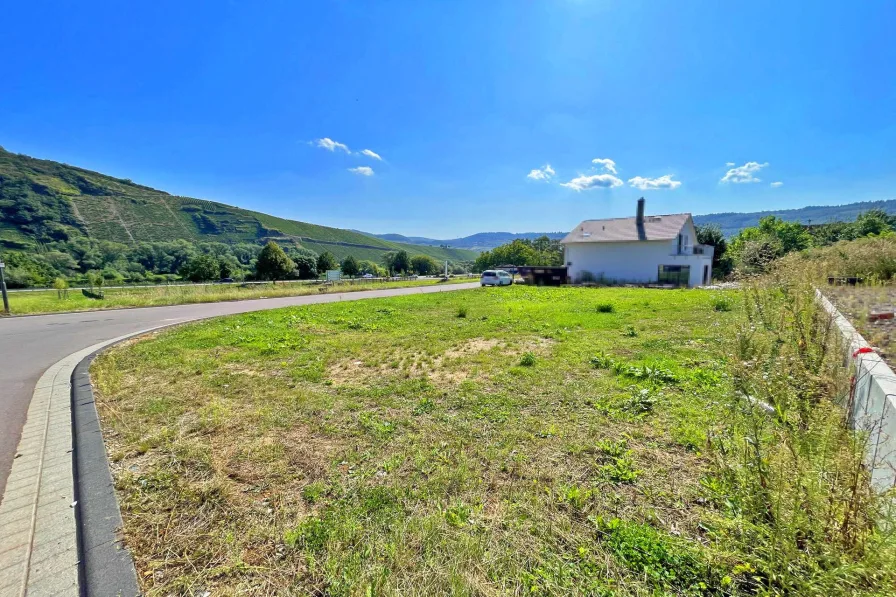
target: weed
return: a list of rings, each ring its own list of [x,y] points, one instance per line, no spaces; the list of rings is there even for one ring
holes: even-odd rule
[[[650,584],[660,589],[679,591],[687,595],[702,595],[719,588],[721,583],[710,567],[696,551],[676,542],[649,526],[621,520],[617,518],[605,521],[598,516],[592,520],[600,537],[620,564],[647,579]]]
[[[614,304],[610,303],[601,303],[597,305],[596,310],[599,314],[600,313],[606,314],[615,312],[615,308]]]
[[[530,367],[535,365],[537,360],[535,355],[531,352],[527,352],[523,354],[520,360],[520,365],[526,367]]]
[[[630,397],[624,401],[621,406],[622,410],[637,416],[652,413],[657,402],[656,398],[648,388],[641,388],[643,389],[633,391]]]
[[[468,314],[468,310],[466,306],[464,305],[463,305],[456,308],[456,317],[459,318],[466,318]]]
[[[725,296],[716,296],[711,299],[711,304],[714,310],[718,312],[730,312],[733,307],[731,299]]]
[[[284,533],[284,543],[291,548],[300,548],[315,553],[320,553],[324,550],[330,535],[331,525],[326,521],[316,517],[312,517],[304,521],[297,527]]]
[[[637,337],[638,333],[636,329],[631,325],[627,325],[629,326],[626,326],[623,332],[623,336],[628,337]]]
[[[302,496],[305,501],[310,504],[318,503],[327,492],[327,488],[325,484],[321,482],[315,482],[305,486],[302,490]]]
[[[418,402],[413,411],[413,415],[420,415],[429,413],[433,411],[435,407],[435,402],[429,397],[425,397]]]
[[[614,364],[614,360],[608,355],[604,353],[599,353],[599,354],[591,358],[590,362],[592,366],[597,369],[608,369],[612,368]]]

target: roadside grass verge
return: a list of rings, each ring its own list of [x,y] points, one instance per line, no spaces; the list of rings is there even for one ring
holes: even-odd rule
[[[733,373],[746,361],[737,348],[738,331],[757,324],[741,293],[724,293],[733,309],[721,312],[713,306],[720,292],[627,289],[513,287],[282,309],[205,321],[118,346],[96,359],[92,371],[129,545],[146,594],[403,595],[675,595],[872,594],[894,581],[890,543],[867,522],[874,497],[863,494],[850,511],[861,521],[861,541],[819,548],[830,536],[783,517],[766,520],[767,504],[757,498],[755,468],[778,466],[785,453],[774,444],[777,423],[758,423],[735,397],[745,382]],[[792,468],[778,472],[771,492],[789,513],[818,506],[824,487],[819,480],[806,495],[792,493]],[[846,466],[850,434],[841,433],[834,452],[818,455],[806,441],[795,448],[811,454],[802,479],[820,475],[830,455],[843,479],[855,470]],[[834,406],[817,409],[813,418],[839,420]],[[757,436],[763,446],[758,466],[747,448]],[[830,511],[845,513],[840,492]],[[851,534],[856,526],[840,519]]]
[[[68,289],[66,298],[59,298],[59,293],[55,290],[28,292],[13,292],[9,294],[10,310],[13,315],[85,311],[133,307],[144,307],[282,297],[327,293],[337,293],[389,288],[396,288],[472,282],[475,278],[452,278],[443,282],[434,279],[399,281],[371,282],[360,280],[330,285],[288,282],[242,285],[237,284],[183,285],[106,289],[104,299],[85,298],[80,289]]]

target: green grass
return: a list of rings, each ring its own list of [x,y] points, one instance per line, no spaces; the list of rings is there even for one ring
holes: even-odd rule
[[[84,296],[80,289],[69,289],[64,298],[60,298],[57,290],[28,292],[9,292],[10,310],[13,315],[22,315],[137,307],[144,307],[282,297],[327,293],[348,292],[379,289],[439,285],[476,281],[462,276],[442,282],[431,279],[412,281],[367,282],[362,280],[325,286],[314,284],[281,282],[276,284],[252,284],[244,287],[238,284],[215,285],[138,287],[104,290],[105,298],[101,300],[91,299]]]
[[[694,445],[724,384],[720,330],[739,315],[714,311],[709,292],[626,289],[527,288],[517,287],[302,307],[218,319],[173,330],[109,351],[95,362],[93,373],[125,523],[125,533],[148,595],[257,592],[261,594],[404,595],[579,594],[603,595],[708,594],[722,590],[724,577],[737,578],[738,555],[706,548],[704,521],[713,513],[700,482],[711,464]],[[592,357],[612,359],[613,367],[595,368]],[[597,306],[611,301],[616,310],[600,314]]]

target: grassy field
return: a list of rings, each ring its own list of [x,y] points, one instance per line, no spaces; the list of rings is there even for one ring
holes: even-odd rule
[[[713,293],[697,291],[599,290],[516,287],[281,310],[222,319],[183,328],[108,352],[95,363],[94,374],[125,520],[125,532],[149,594],[236,594],[250,589],[257,594],[612,594],[688,593],[719,585],[734,564],[703,548],[705,507],[700,484],[706,463],[700,454],[713,386],[723,383],[718,327],[735,316],[712,308]],[[603,369],[611,358],[618,373]]]
[[[10,310],[13,315],[97,310],[130,307],[142,307],[228,301],[308,295],[324,292],[333,293],[442,284],[462,283],[477,280],[473,278],[457,277],[444,282],[428,279],[406,281],[370,282],[360,280],[324,286],[318,284],[288,283],[251,284],[244,287],[238,284],[142,287],[113,289],[105,289],[105,298],[100,300],[88,298],[78,289],[69,289],[65,298],[59,298],[58,291],[14,292],[9,294]]]
[[[889,595],[896,582],[893,535],[876,530],[878,500],[867,488],[861,446],[842,425],[842,412],[819,395],[843,395],[839,356],[805,324],[814,315],[811,285],[797,294],[779,283],[746,292],[512,287],[293,308],[206,321],[136,340],[99,356],[92,371],[127,538],[147,595],[602,595]],[[740,397],[746,393],[772,405],[775,415]]]

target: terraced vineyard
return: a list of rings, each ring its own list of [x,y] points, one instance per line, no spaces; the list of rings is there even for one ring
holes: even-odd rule
[[[284,219],[211,201],[177,196],[135,183],[60,163],[7,152],[0,147],[0,249],[22,249],[35,248],[46,231],[43,226],[51,226],[62,236],[85,236],[128,244],[173,240],[264,243],[269,240],[305,247],[318,252],[329,251],[340,259],[350,254],[359,259],[378,260],[385,252],[404,249],[413,254],[426,254],[438,260],[470,260],[476,257],[473,251],[392,242],[352,231]]]

